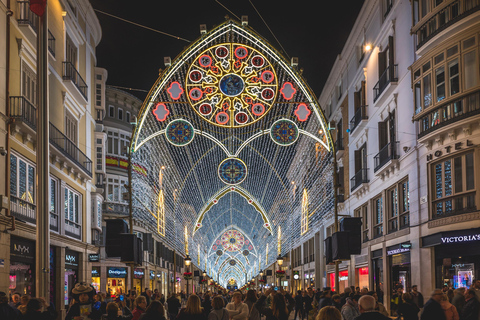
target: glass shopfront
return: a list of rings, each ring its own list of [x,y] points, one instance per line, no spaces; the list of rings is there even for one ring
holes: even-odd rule
[[[143,293],[143,284],[142,286],[144,275],[145,277],[145,273],[144,269],[136,268],[134,270],[134,288],[139,295],[142,291]],[[154,290],[153,286],[151,289]]]
[[[451,288],[456,289],[462,287],[469,288],[475,280],[480,279],[480,255],[478,250],[480,243],[480,228],[472,229],[444,232],[422,238],[422,243],[423,247],[429,247],[434,246],[435,260],[435,271],[436,287],[441,288],[445,285]]]
[[[112,296],[120,295],[125,293],[127,273],[127,268],[123,267],[111,267],[107,269],[107,292]]]
[[[65,306],[68,306],[72,298],[71,291],[75,285],[78,281],[79,259],[79,253],[71,250],[65,250],[65,265],[64,288],[64,300]]]
[[[360,268],[356,268],[356,276],[355,278],[356,286],[361,288],[361,289],[365,288],[369,289],[369,271],[368,267],[362,267]]]
[[[384,290],[383,275],[384,277],[383,262],[382,249],[372,251],[372,258],[373,280],[373,289],[377,294],[378,298],[381,303],[383,303],[384,295]]]
[[[35,296],[35,242],[25,239],[13,236],[11,236],[10,254],[9,291],[10,294],[17,292],[23,295],[27,294],[31,296]]]
[[[155,271],[150,271],[150,275],[149,288],[152,290],[156,289],[155,288],[154,283],[155,285]]]
[[[339,291],[336,290],[335,285],[335,273],[329,273],[330,286],[334,292],[335,291],[342,293],[347,286],[348,288],[348,270],[343,270],[345,271],[339,271]]]
[[[394,290],[401,285],[405,290],[411,286],[411,274],[410,253],[411,243],[403,243],[391,247],[387,247],[387,253],[389,265],[391,272],[391,278],[390,276],[392,290]]]
[[[101,271],[101,267],[94,267],[96,266],[92,267],[91,276],[91,285],[95,288],[96,292],[99,292],[100,290],[100,283]]]

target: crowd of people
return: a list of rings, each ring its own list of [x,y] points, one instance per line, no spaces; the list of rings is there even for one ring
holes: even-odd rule
[[[64,320],[248,320],[287,320],[291,319],[296,320],[379,320],[392,319],[415,320],[480,320],[480,279],[472,284],[470,288],[461,288],[454,290],[447,288],[435,290],[424,304],[424,298],[415,285],[404,293],[403,286],[398,286],[390,300],[390,313],[378,298],[377,293],[364,288],[346,287],[342,293],[337,293],[327,287],[322,290],[311,287],[297,291],[294,296],[281,288],[277,291],[271,288],[259,292],[255,290],[241,291],[209,291],[202,294],[192,294],[187,297],[184,292],[170,294],[167,299],[157,291],[146,290],[139,295],[133,290],[126,295],[115,296],[108,293],[96,292],[88,283],[77,283],[71,292],[71,300]],[[59,316],[53,305],[48,303],[42,298],[31,298],[25,295],[14,294],[10,297],[0,291],[0,320],[55,320]]]

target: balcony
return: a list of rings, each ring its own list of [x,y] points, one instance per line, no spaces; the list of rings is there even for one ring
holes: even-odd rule
[[[344,153],[344,149],[343,138],[338,136],[335,142],[335,149],[337,160],[341,157],[342,157]]]
[[[480,114],[480,90],[451,101],[437,107],[418,119],[420,127],[418,137],[419,139],[439,129],[464,119]]]
[[[72,87],[69,89],[82,104],[86,104],[88,101],[88,87],[83,79],[72,63],[64,60],[63,65],[63,79],[66,84],[72,84]]]
[[[360,106],[355,113],[355,114],[351,120],[350,121],[350,134],[353,134],[354,131],[359,125],[363,120],[368,120],[367,109],[366,111],[366,106]]]
[[[365,183],[368,183],[369,181],[367,177],[368,175],[368,169],[366,168],[362,168],[351,178],[350,182],[351,188],[351,193],[361,185]]]
[[[446,197],[436,200],[432,204],[432,211],[433,209],[432,220],[433,220],[469,213],[477,211],[477,207],[475,201],[476,195],[475,191],[462,192],[463,193],[448,197]]]
[[[55,57],[55,41],[56,41],[54,36],[53,35],[49,29],[48,31],[48,50],[54,59]]]
[[[92,161],[69,139],[59,130],[50,122],[49,134],[49,138],[50,142],[62,155],[66,157],[72,162],[80,168],[88,177],[92,178]]]
[[[445,7],[441,9],[429,19],[422,24],[415,33],[417,36],[417,44],[416,49],[419,49],[434,37],[446,29],[467,16],[474,13],[480,9],[480,0],[457,0],[449,4]]]
[[[374,157],[374,163],[375,165],[374,170],[375,174],[378,170],[394,160],[398,159],[398,142],[390,142],[382,148],[378,154]]]
[[[56,213],[52,212],[50,212],[50,228],[53,232],[54,231],[58,232],[58,215]]]
[[[19,198],[14,196],[10,196],[10,212],[17,220],[30,223],[32,224],[36,224],[36,205],[32,203]],[[54,213],[50,212],[50,230],[58,232],[58,216]]]
[[[72,237],[76,239],[81,240],[81,227],[78,223],[65,219],[65,235]]]
[[[26,124],[29,128],[36,132],[36,110],[35,106],[31,103],[23,96],[11,96],[10,99],[10,116],[17,122],[22,122]]]
[[[111,202],[104,202],[103,205],[103,212],[106,214],[111,214],[123,216],[128,216],[129,214],[129,207],[127,204],[123,204]]]
[[[30,2],[28,1],[17,1],[17,6],[16,10],[17,14],[17,17],[16,17],[18,25],[22,25],[31,27],[34,32],[36,33],[38,29],[38,21],[37,17],[30,9]]]
[[[374,102],[378,101],[377,100],[385,90],[390,83],[399,81],[398,80],[398,65],[393,65],[386,68],[386,69],[380,77],[373,89],[374,93]]]
[[[98,190],[98,189],[102,189],[102,191],[105,187],[105,181],[104,183],[105,177],[103,173],[96,173],[95,178],[95,185],[97,189],[97,192],[103,192]]]

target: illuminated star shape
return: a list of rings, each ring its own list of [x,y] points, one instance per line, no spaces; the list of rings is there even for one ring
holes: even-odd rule
[[[175,81],[176,82],[172,82],[170,86],[167,90],[173,100],[178,100],[183,93],[184,91],[180,83]]]
[[[166,104],[160,103],[158,103],[153,111],[153,113],[158,121],[162,122],[165,121],[170,112],[165,105]]]
[[[286,82],[280,91],[283,96],[284,99],[287,100],[291,100],[296,92],[297,91],[290,82]]]
[[[303,104],[298,105],[297,109],[294,112],[300,122],[302,122],[306,121],[311,113],[311,112],[307,105]]]

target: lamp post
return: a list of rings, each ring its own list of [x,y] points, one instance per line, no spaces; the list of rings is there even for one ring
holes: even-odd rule
[[[279,254],[277,258],[278,269],[280,270],[280,269],[283,264],[283,259],[280,254]],[[281,280],[280,282],[280,287],[281,285]]]
[[[263,276],[264,274],[263,270],[260,270],[259,274],[262,280],[263,280]]]
[[[191,259],[189,255],[187,253],[185,260],[186,272],[189,272],[189,267],[191,263]],[[189,281],[187,277],[186,282],[186,293],[188,298],[189,292],[189,288],[188,281]]]
[[[206,290],[206,279],[207,273],[205,269],[203,272],[203,280],[205,280],[205,281],[203,281],[204,286],[203,290],[204,288],[204,292],[208,291]]]

